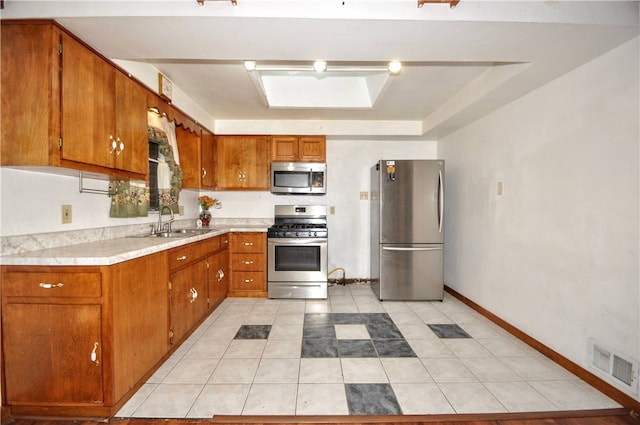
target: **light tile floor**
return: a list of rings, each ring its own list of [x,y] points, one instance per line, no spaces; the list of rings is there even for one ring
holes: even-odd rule
[[[230,298],[224,301],[123,407],[116,417],[206,418],[216,415],[326,415],[482,413],[615,408],[619,405],[448,294],[442,302],[379,302],[368,285],[330,286],[328,300],[279,300],[244,298]],[[334,344],[336,349],[324,349]]]

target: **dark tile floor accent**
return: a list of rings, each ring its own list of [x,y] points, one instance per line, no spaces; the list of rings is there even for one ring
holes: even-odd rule
[[[335,358],[339,357],[337,339],[333,338],[326,338],[306,339],[304,337],[302,341],[301,358]]]
[[[269,334],[271,330],[272,325],[242,325],[236,334],[234,339],[268,339]]]
[[[428,324],[428,327],[440,338],[471,338],[471,336],[459,326],[456,324]]]
[[[338,340],[338,347],[339,357],[379,357],[377,352],[371,339],[361,340],[355,340]]]
[[[404,338],[402,334],[395,324],[392,323],[390,324],[382,322],[367,322],[365,325],[372,339],[393,339]]]
[[[372,344],[374,344],[379,357],[417,357],[415,353],[409,344],[405,339],[374,339]]]
[[[389,384],[345,384],[346,395],[349,413],[351,415],[401,415],[402,411],[391,387]]]
[[[301,358],[327,358],[334,357],[355,358],[378,357],[416,357],[416,355],[388,314],[384,313],[306,313],[304,319]],[[370,339],[337,339],[335,325],[353,325],[351,324],[364,325],[368,332]]]

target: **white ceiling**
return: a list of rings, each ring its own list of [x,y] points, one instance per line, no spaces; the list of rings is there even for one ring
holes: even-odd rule
[[[416,0],[291,0],[239,0],[236,7],[228,1],[207,1],[202,7],[194,0],[160,1],[43,1],[7,0],[2,18],[53,18],[107,57],[121,61],[151,64],[166,76],[219,124],[248,120],[320,120],[326,133],[359,135],[359,128],[371,128],[383,122],[387,130],[374,130],[381,134],[424,138],[441,136],[505,104],[638,35],[639,2],[517,1],[496,2],[463,0],[453,10],[446,4],[428,4],[418,9]],[[242,63],[242,59],[254,59],[260,63],[310,63],[317,59],[325,59],[329,66],[383,66],[391,59],[403,61],[402,73],[390,79],[373,108],[268,108]],[[351,123],[348,129],[339,124],[346,121]]]

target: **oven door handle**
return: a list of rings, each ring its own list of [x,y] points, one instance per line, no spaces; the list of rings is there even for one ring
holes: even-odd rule
[[[327,244],[327,238],[268,238],[268,245],[308,245],[315,244],[313,245],[323,244]]]

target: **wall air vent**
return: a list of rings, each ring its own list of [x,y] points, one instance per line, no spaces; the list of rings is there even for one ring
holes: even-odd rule
[[[617,387],[627,392],[638,395],[638,361],[615,351],[590,337],[588,342],[589,366],[595,373]]]

